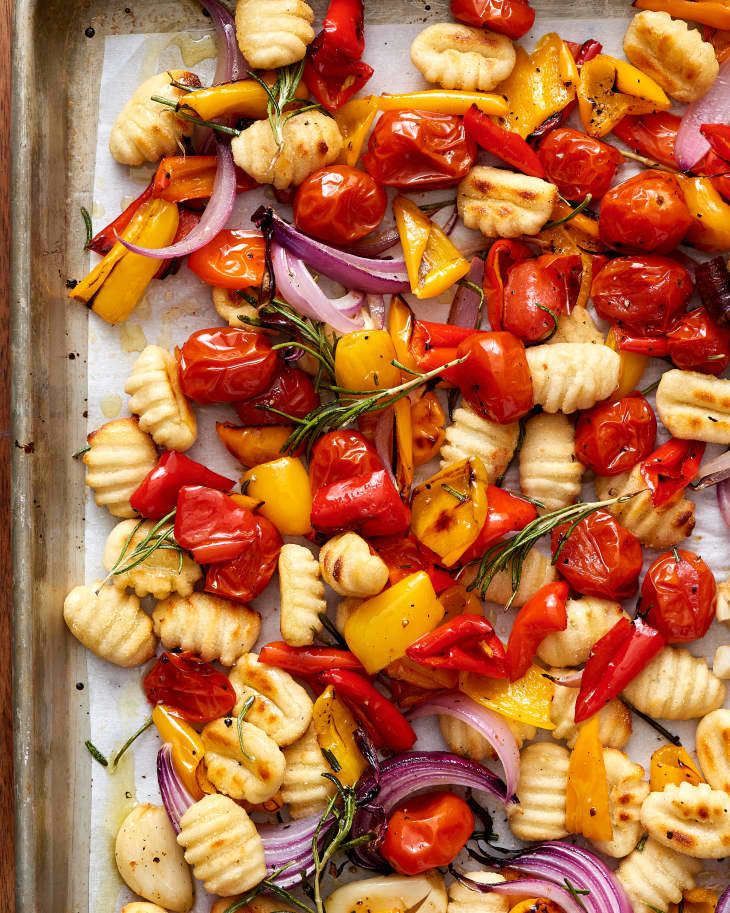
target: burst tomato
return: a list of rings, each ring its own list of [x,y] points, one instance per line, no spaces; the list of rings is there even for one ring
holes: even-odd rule
[[[300,369],[280,363],[280,368],[273,381],[267,389],[252,398],[235,404],[235,408],[241,422],[247,426],[257,426],[278,425],[287,420],[272,410],[277,410],[296,418],[302,418],[319,405],[320,399],[310,376]]]
[[[374,447],[359,432],[343,429],[330,432],[322,436],[313,447],[309,464],[310,480],[313,492],[326,485],[345,480],[357,475],[370,473],[383,469],[383,464]]]
[[[258,523],[254,514],[239,505],[225,493],[202,485],[185,485],[178,494],[174,529],[175,539],[181,547],[190,551],[197,562],[204,564],[216,563],[236,558],[248,547],[255,536],[252,529]]]
[[[246,535],[247,543],[245,550],[237,557],[231,560],[212,565],[208,569],[205,581],[205,591],[234,601],[246,603],[261,593],[269,583],[277,566],[279,553],[284,542],[275,526],[264,517],[252,514],[253,520],[248,522],[245,529],[240,532]]]
[[[314,172],[299,186],[294,199],[294,219],[298,228],[315,238],[336,245],[346,245],[362,238],[378,226],[384,215],[387,203],[386,193],[368,173],[347,165],[332,165]]]
[[[714,576],[702,558],[693,552],[677,549],[659,556],[648,569],[641,588],[640,612],[649,623],[662,634],[668,643],[678,643],[689,642],[703,637],[707,632],[714,617],[717,598],[717,589]]]
[[[478,414],[501,424],[512,422],[524,416],[533,407],[533,391],[531,375],[522,342],[509,332],[476,332],[457,347],[457,357],[468,355],[467,361],[455,369],[455,377],[465,399]]]
[[[224,229],[209,242],[189,255],[187,263],[190,269],[204,281],[211,285],[231,289],[243,289],[260,285],[262,281],[265,267],[265,241],[261,232],[253,231]]]
[[[502,328],[513,334],[526,343],[534,343],[543,341],[556,331],[558,317],[567,312],[569,303],[575,296],[576,280],[580,273],[581,263],[579,256],[559,256],[548,254],[525,260],[512,266],[509,270],[503,292]]]
[[[682,240],[693,222],[678,180],[673,174],[652,170],[647,170],[622,183],[608,192],[603,198],[599,216],[599,232],[601,240],[610,247],[620,250],[635,250],[660,253],[666,253],[674,249]]]
[[[594,200],[601,198],[609,189],[622,160],[620,153],[613,146],[570,128],[560,128],[547,134],[539,148],[538,155],[549,180],[555,184],[562,196],[572,201],[582,201],[589,193]]]
[[[651,406],[642,394],[635,392],[625,397],[606,400],[581,413],[576,426],[575,448],[578,461],[602,476],[615,475],[628,471],[652,452],[656,442],[657,422]]]
[[[177,713],[190,723],[203,724],[230,714],[236,702],[236,693],[227,676],[192,652],[173,653],[164,651],[143,679],[143,687],[147,698],[151,705],[163,704]]]
[[[388,820],[385,836],[380,849],[382,855],[395,870],[404,875],[417,875],[439,866],[445,866],[452,862],[467,842],[474,830],[474,817],[467,803],[454,793],[425,793],[406,800],[392,811]]]
[[[674,151],[677,133],[681,120],[679,116],[670,112],[664,111],[635,116],[626,116],[613,128],[613,134],[624,142],[633,151],[671,168],[677,167]]]
[[[666,332],[676,316],[684,309],[693,291],[692,279],[688,271],[676,261],[666,257],[654,255],[637,255],[616,258],[603,267],[593,282],[591,292],[593,302],[600,316],[609,321],[639,330],[643,333],[655,331]]]
[[[264,335],[232,327],[215,327],[196,331],[187,340],[178,354],[180,381],[183,392],[189,398],[200,403],[223,403],[244,400],[263,392],[271,384],[279,363],[277,355]]]
[[[553,555],[560,573],[574,590],[584,595],[610,599],[622,600],[635,594],[642,565],[642,551],[639,539],[623,526],[607,511],[598,510],[577,524],[568,537],[562,538],[570,529],[570,523],[563,524],[552,531],[551,542]]]
[[[363,165],[376,181],[387,186],[414,189],[434,189],[455,186],[468,172],[476,159],[476,144],[466,136],[461,117],[408,110],[385,112],[370,135],[367,152],[363,157]]]
[[[525,0],[451,0],[451,10],[454,17],[468,24],[479,28],[483,27],[514,39],[520,38],[529,31],[535,21],[535,12]]]
[[[674,365],[679,368],[718,376],[724,373],[730,362],[730,330],[717,324],[703,306],[681,316],[667,333],[668,353]]]

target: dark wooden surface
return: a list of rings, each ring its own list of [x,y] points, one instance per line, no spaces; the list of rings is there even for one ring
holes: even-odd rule
[[[10,457],[13,444],[10,421],[10,389],[8,344],[9,328],[10,267],[9,262],[9,182],[11,0],[0,0],[0,486],[0,911],[10,913],[15,909],[14,892],[12,726],[11,642],[12,596],[11,588],[12,570],[10,556]]]

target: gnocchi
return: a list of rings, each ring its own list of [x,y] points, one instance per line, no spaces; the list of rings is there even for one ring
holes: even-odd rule
[[[478,230],[487,238],[514,238],[524,235],[536,235],[550,218],[557,196],[556,186],[541,179],[488,166],[475,166],[458,186],[457,205],[459,214],[466,228]]]
[[[447,913],[508,913],[511,903],[509,899],[495,894],[484,894],[456,880],[449,887]],[[504,882],[504,878],[499,874],[478,870],[464,873],[468,879],[484,884],[499,884]]]
[[[564,747],[548,742],[540,742],[529,745],[521,751],[520,775],[517,791],[519,804],[508,807],[509,824],[515,836],[524,841],[543,840],[557,840],[567,835],[566,824],[566,795],[570,754]]]
[[[722,680],[726,680],[730,679],[730,645],[720,645],[716,650],[713,659],[713,674],[718,678]]]
[[[253,804],[260,804],[276,795],[283,782],[285,763],[284,755],[274,741],[263,730],[248,722],[229,717],[216,720],[206,725],[201,734],[205,750],[204,761],[208,779],[219,792],[239,801],[243,800]]]
[[[562,343],[588,343],[601,346],[605,341],[604,335],[597,327],[589,311],[581,305],[575,305],[569,314],[565,314],[558,317],[555,334],[544,344],[551,345]]]
[[[363,598],[376,595],[381,592],[388,582],[389,573],[387,565],[378,555],[373,553],[367,542],[355,532],[346,532],[332,538],[322,546],[319,556],[320,567],[323,579],[335,592],[342,596]]]
[[[235,20],[238,44],[250,67],[257,69],[274,69],[296,63],[304,58],[307,47],[315,37],[312,25],[314,17],[313,9],[303,0],[237,0]]]
[[[609,791],[609,809],[613,833],[610,840],[593,842],[600,851],[613,858],[622,858],[628,856],[635,848],[642,834],[641,815],[642,804],[649,793],[649,785],[645,778],[645,772],[642,766],[631,761],[623,752],[609,748],[604,748],[603,754]]]
[[[538,647],[537,654],[542,661],[551,666],[558,667],[566,667],[579,666],[586,662],[592,646],[612,628],[625,615],[619,603],[595,597],[583,597],[568,600],[566,607],[567,625],[566,630],[553,633],[544,638]]]
[[[256,331],[256,328],[240,319],[243,316],[254,319],[257,317],[257,309],[239,296],[237,292],[225,288],[211,287],[211,297],[214,308],[219,317],[229,325],[233,327],[246,329],[250,331]]]
[[[480,762],[487,758],[494,757],[494,752],[490,744],[474,727],[463,721],[450,715],[439,715],[439,726],[441,734],[450,751],[460,755]],[[513,734],[520,749],[525,741],[533,739],[536,733],[535,727],[505,717],[506,722]]]
[[[442,877],[435,873],[415,876],[389,875],[354,881],[337,888],[325,901],[326,913],[352,913],[356,910],[388,911],[388,913],[404,913],[414,906],[418,906],[419,913],[447,913],[447,894]]]
[[[287,804],[291,818],[295,820],[317,814],[321,814],[334,791],[334,784],[322,775],[332,772],[322,752],[313,726],[310,726],[302,737],[283,751],[286,764],[281,791],[283,801]]]
[[[730,793],[730,709],[717,709],[704,716],[697,726],[696,737],[696,750],[698,759],[705,778],[712,788]]]
[[[718,622],[725,623],[730,622],[730,578],[718,584],[717,591],[716,618]]]
[[[618,879],[624,888],[633,906],[635,913],[647,913],[651,910],[657,910],[661,913],[668,913],[669,905],[680,903],[684,892],[695,887],[695,876],[700,872],[701,864],[697,861],[672,850],[649,838],[642,847],[634,849],[620,864],[616,873]]]
[[[630,711],[618,700],[612,700],[599,711],[599,739],[605,747],[613,749],[623,749],[629,741],[632,733],[632,721]],[[578,734],[578,726],[574,720],[578,689],[562,686],[556,686],[550,708],[551,719],[555,726],[551,733],[552,737],[559,741],[565,741],[570,748],[574,747]]]
[[[552,415],[543,413],[528,420],[525,427],[525,434],[519,457],[520,486],[523,493],[541,503],[545,512],[567,506],[578,499],[581,489],[581,481],[584,468],[575,455],[575,428],[565,415]]]
[[[441,23],[427,27],[413,41],[411,47],[411,60],[428,82],[435,83],[447,89],[488,92],[509,76],[515,66],[516,56],[513,44],[507,36],[454,23]]]
[[[715,377],[710,375],[676,369],[667,371],[662,375],[656,395],[657,412],[663,424],[673,436],[685,439],[730,445],[730,380]]]
[[[725,685],[713,675],[704,659],[693,655],[685,648],[665,647],[654,658],[634,679],[624,691],[626,698],[641,711],[653,717],[671,720],[684,720],[702,717],[721,706],[724,702],[726,691]]]
[[[662,845],[694,858],[707,859],[718,859],[726,857],[730,852],[730,796],[725,791],[713,789],[708,783],[692,784],[684,781],[678,785],[668,784],[663,791],[650,793],[642,805],[641,822],[653,839]]]
[[[308,549],[299,545],[290,543],[284,545],[281,549],[278,562],[280,594],[280,626],[282,637],[286,643],[296,647],[313,643],[314,638],[323,628],[321,617],[327,610],[324,586],[321,580],[319,563]]]
[[[454,412],[453,421],[445,430],[445,439],[440,452],[441,467],[470,458],[477,457],[481,459],[486,470],[489,482],[493,482],[505,472],[515,452],[519,436],[519,422],[502,425],[483,418],[467,408],[457,408]]]
[[[519,586],[515,594],[513,588],[511,571],[507,568],[495,574],[486,590],[485,598],[488,602],[492,602],[505,606],[511,601],[511,605],[518,608],[525,604],[540,588],[557,579],[557,573],[549,557],[533,548],[528,553],[523,564]]]
[[[588,343],[560,343],[534,346],[525,351],[532,378],[535,403],[549,413],[572,413],[580,409],[587,409],[610,395],[618,385],[620,366],[620,356],[607,346]]]
[[[145,902],[134,902],[127,904],[121,909],[120,913],[168,913],[163,908],[156,904]]]
[[[155,467],[158,457],[157,451],[150,436],[140,429],[137,418],[122,418],[108,422],[90,434],[87,439],[89,448],[82,458],[86,468],[86,484],[93,491],[95,504],[108,509],[111,515],[120,518],[131,518],[137,515],[129,499],[150,471]]]

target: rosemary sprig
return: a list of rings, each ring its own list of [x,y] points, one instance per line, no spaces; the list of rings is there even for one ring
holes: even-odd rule
[[[465,503],[470,500],[470,496],[460,491],[447,484],[442,483],[441,488],[454,498],[460,503]]]
[[[653,169],[657,169],[676,174],[680,174],[680,171],[664,164],[639,154],[632,151],[619,149],[618,151],[623,157],[642,164],[646,167]]]
[[[91,445],[86,445],[78,450],[72,454],[72,459],[77,459],[82,456],[86,453],[91,450]]]
[[[512,581],[512,595],[508,604],[510,605],[520,585],[523,565],[528,553],[541,537],[550,533],[556,527],[566,523],[570,524],[568,530],[562,535],[553,559],[555,563],[564,544],[575,529],[576,525],[598,510],[631,499],[637,493],[633,493],[619,497],[595,502],[583,502],[555,510],[538,517],[526,526],[514,537],[487,550],[480,561],[478,572],[473,582],[468,586],[469,590],[478,589],[483,597],[496,574],[503,570],[510,570]]]
[[[682,745],[681,738],[677,735],[673,733],[652,717],[637,708],[627,699],[623,695],[619,695],[619,699],[630,712],[635,714],[652,728],[665,739],[672,744],[678,747]]]
[[[153,722],[152,718],[150,716],[137,731],[131,736],[125,742],[113,758],[111,764],[111,771],[115,770],[120,760],[136,739],[152,726]]]
[[[199,126],[206,127],[233,137],[239,136],[242,131],[213,121],[203,119],[194,114],[189,113],[192,109],[183,102],[178,102],[159,96],[154,95],[149,98],[158,103],[175,109],[177,116]]]
[[[566,224],[574,218],[589,206],[592,200],[592,195],[589,193],[578,205],[571,210],[571,212],[557,220],[547,222],[544,227],[544,230],[551,229]]]
[[[565,888],[571,896],[582,909],[586,910],[585,905],[581,899],[581,896],[589,896],[591,892],[586,889],[579,889],[571,883],[566,876],[564,879],[564,884]]]
[[[547,336],[540,339],[540,344],[546,343],[554,337],[557,332],[559,327],[558,318],[555,312],[550,308],[536,301],[536,307],[547,314],[553,320],[553,325]]]
[[[289,104],[301,101],[295,96],[302,78],[305,60],[301,62],[279,69],[275,83],[271,86],[255,73],[250,70],[248,75],[262,86],[268,97],[267,110],[269,122],[277,147],[281,148],[283,141],[283,127],[290,117],[308,110],[319,109],[320,105],[313,103],[307,103],[286,114],[285,110]]]
[[[246,717],[255,701],[255,696],[252,694],[245,700],[237,717],[237,730],[239,746],[242,756],[250,763],[255,763],[255,758],[246,749],[244,744],[243,731],[242,725]]]
[[[95,745],[89,740],[85,740],[84,745],[94,759],[103,767],[107,767],[109,763],[107,759]]]
[[[84,221],[86,238],[84,246],[84,250],[88,249],[93,237],[93,229],[91,216],[88,210],[84,206],[80,207],[81,215]]]
[[[336,791],[330,800],[317,826],[312,839],[312,851],[314,863],[314,900],[317,913],[325,913],[323,900],[321,894],[321,879],[327,865],[339,850],[348,849],[364,841],[364,839],[348,840],[349,835],[358,807],[355,790],[351,787],[344,787],[336,776],[326,773],[322,775],[335,785]],[[322,833],[326,833],[324,844],[320,847]],[[370,835],[363,835],[363,838],[370,839]],[[337,809],[339,801],[343,807]],[[332,817],[334,817],[334,827],[332,827]]]
[[[128,572],[146,560],[155,552],[159,550],[169,550],[177,552],[178,562],[178,574],[182,572],[183,560],[183,550],[174,539],[174,525],[172,521],[176,512],[174,508],[172,511],[155,523],[149,531],[128,556],[127,563],[124,563],[129,547],[140,528],[145,521],[141,520],[136,524],[127,539],[115,563],[96,591],[97,595],[112,577]]]

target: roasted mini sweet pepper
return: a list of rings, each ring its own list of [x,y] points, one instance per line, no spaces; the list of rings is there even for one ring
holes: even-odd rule
[[[390,584],[394,585],[408,576],[420,570],[427,572],[437,596],[453,585],[454,581],[450,574],[436,565],[439,558],[417,540],[411,531],[404,535],[396,535],[372,539],[370,543],[388,567]]]
[[[196,777],[196,770],[205,753],[205,749],[202,740],[196,731],[179,716],[163,704],[157,704],[152,711],[152,719],[163,742],[171,745],[172,759],[175,770],[186,789],[196,801],[204,796]]]
[[[641,476],[651,492],[651,499],[655,508],[665,504],[682,492],[696,476],[700,466],[706,445],[700,442],[673,438],[663,444],[642,462],[640,468]]]
[[[267,92],[257,80],[249,79],[233,82],[220,84],[195,90],[185,94],[179,105],[182,108],[189,108],[202,119],[210,120],[231,115],[248,119],[266,119],[269,99]],[[296,91],[296,97],[303,100],[307,97],[306,86],[300,83]]]
[[[410,521],[410,511],[401,499],[385,468],[333,482],[315,491],[312,502],[311,523],[319,532],[332,533],[342,530],[356,530],[367,536],[378,536],[406,532]]]
[[[556,727],[551,718],[550,709],[556,686],[545,676],[543,670],[533,665],[522,678],[514,682],[503,679],[495,679],[468,673],[460,675],[459,688],[474,700],[486,707],[510,719],[550,731]]]
[[[369,132],[378,111],[377,99],[373,96],[361,99],[353,99],[338,109],[335,113],[335,119],[343,139],[343,150],[340,156],[340,162],[354,167],[358,161]]]
[[[109,253],[129,224],[135,214],[153,195],[154,178],[141,194],[134,200],[110,223],[98,232],[87,244],[86,248],[102,256]]]
[[[600,722],[597,715],[580,726],[576,742],[570,756],[566,794],[566,828],[570,833],[582,835],[588,839],[605,841],[613,839],[613,830],[610,812],[609,789],[604,761],[603,748],[599,732]]]
[[[216,431],[220,439],[227,449],[243,466],[252,467],[275,460],[283,455],[282,450],[292,431],[291,427],[278,425],[250,427],[235,426],[229,423],[216,422]]]
[[[294,674],[305,677],[312,677],[333,668],[364,672],[362,665],[352,653],[346,650],[323,646],[291,646],[282,641],[266,643],[261,649],[259,655],[259,661]]]
[[[454,360],[457,356],[457,349],[459,345],[474,334],[473,329],[427,321],[415,320],[413,327],[409,348],[416,365],[420,371],[427,372]]]
[[[187,155],[164,157],[159,165],[153,181],[153,196],[172,202],[181,202],[192,200],[206,199],[211,196],[217,168],[217,156]],[[256,187],[256,182],[240,169],[236,167],[236,191],[241,193]]]
[[[471,673],[491,678],[504,679],[507,675],[505,648],[497,636],[492,625],[484,616],[466,612],[451,619],[413,643],[406,650],[407,657],[425,666]]]
[[[241,555],[250,544],[250,531],[255,521],[253,514],[238,504],[228,495],[219,490],[201,485],[184,485],[177,495],[177,507],[175,519],[175,541],[183,548],[188,549],[199,563],[210,564],[232,560]]]
[[[309,476],[300,459],[296,457],[284,456],[267,463],[262,463],[248,470],[242,477],[242,487],[246,494],[260,502],[259,512],[271,522],[282,535],[303,536],[311,532],[312,495]]]
[[[717,893],[707,888],[699,887],[695,887],[684,892],[682,901],[680,907],[675,904],[670,904],[668,913],[715,913],[719,897]]]
[[[703,778],[696,763],[682,746],[664,745],[652,753],[650,765],[650,788],[652,792],[663,791],[667,785],[678,785],[684,782],[694,785],[704,782]]]
[[[407,497],[410,492],[414,477],[414,442],[411,404],[407,397],[396,402],[392,407],[394,415],[397,458],[396,475],[396,480],[399,490],[403,496]]]
[[[417,368],[416,361],[411,351],[411,340],[416,320],[415,316],[407,303],[399,296],[392,297],[387,320],[387,327],[396,352],[397,360],[411,371]]]
[[[506,665],[509,679],[513,682],[523,677],[531,666],[540,644],[549,634],[565,630],[567,626],[567,615],[566,608],[569,591],[568,585],[561,581],[548,584],[538,590],[520,609],[514,621],[509,637],[506,654]]]
[[[529,175],[540,178],[545,178],[545,172],[542,164],[535,151],[517,132],[500,127],[475,105],[472,105],[464,116],[464,127],[467,134],[485,151],[496,156],[515,169]]]
[[[634,0],[633,5],[636,9],[660,12],[665,12],[674,18],[685,19],[720,30],[730,30],[730,7],[725,3],[714,0]]]
[[[686,204],[694,220],[685,237],[685,242],[705,252],[725,252],[730,246],[730,205],[724,201],[710,177],[682,177],[681,182]]]
[[[437,597],[428,575],[423,571],[418,571],[404,578],[378,595],[361,603],[346,622],[344,634],[348,646],[370,674],[374,674],[405,654],[408,647],[421,637],[434,629],[442,619],[444,611]]]
[[[507,113],[507,104],[501,95],[478,92],[472,92],[453,89],[433,89],[401,94],[386,94],[374,97],[379,111],[406,110],[417,110],[437,114],[464,115],[473,105],[485,115],[502,116]]]
[[[401,371],[393,363],[396,358],[396,352],[391,338],[387,330],[369,329],[353,331],[342,336],[337,345],[335,356],[335,376],[337,385],[343,389],[359,392],[369,392],[396,386],[401,383]]]
[[[411,422],[412,446],[413,459],[416,466],[422,465],[428,462],[438,454],[445,437],[446,416],[436,394],[429,391],[409,407]],[[406,405],[408,400],[402,400]]]
[[[333,687],[329,684],[314,703],[312,720],[317,740],[323,752],[334,758],[339,769],[335,773],[343,786],[354,786],[367,768],[367,764],[359,749],[354,736],[358,725],[350,710],[336,695]]]
[[[160,519],[169,513],[176,507],[178,495],[181,488],[187,485],[200,485],[226,492],[233,488],[234,481],[211,470],[181,453],[174,451],[166,451],[160,457],[157,463],[130,497],[130,504],[136,512],[147,519]]]

